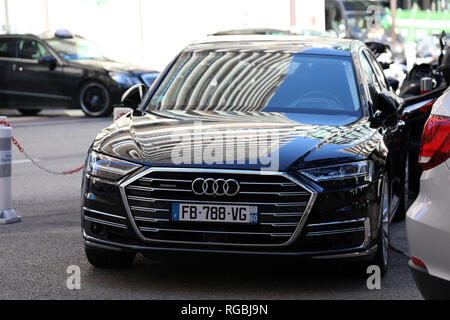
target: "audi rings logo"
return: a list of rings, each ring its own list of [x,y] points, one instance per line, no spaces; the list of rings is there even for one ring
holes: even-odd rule
[[[215,179],[211,178],[207,179],[199,178],[194,180],[192,184],[192,190],[196,195],[219,196],[227,196],[231,197],[237,195],[240,190],[240,185],[236,180],[232,179],[227,180],[223,179]]]

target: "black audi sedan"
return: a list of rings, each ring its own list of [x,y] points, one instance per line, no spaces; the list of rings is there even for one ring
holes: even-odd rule
[[[397,115],[401,100],[392,93],[380,67],[368,48],[360,41],[276,36],[221,36],[194,43],[183,50],[167,68],[148,92],[140,85],[131,88],[122,99],[125,105],[134,109],[98,134],[88,153],[82,186],[82,230],[87,257],[91,264],[99,268],[124,267],[131,265],[137,252],[151,258],[172,253],[192,255],[206,254],[258,256],[262,255],[307,257],[311,259],[352,259],[358,267],[377,264],[384,274],[388,266],[389,224],[393,215],[392,204],[399,181],[395,149],[389,146],[400,132]]]
[[[81,108],[86,115],[94,117],[106,116],[111,113],[114,104],[119,103],[122,95],[127,89],[136,84],[140,83],[150,86],[159,74],[155,71],[142,69],[128,64],[118,62],[105,57],[101,48],[81,36],[73,35],[67,31],[61,30],[52,35],[44,35],[39,37],[34,35],[0,35],[0,108],[16,108],[25,115],[35,115],[43,108]]]

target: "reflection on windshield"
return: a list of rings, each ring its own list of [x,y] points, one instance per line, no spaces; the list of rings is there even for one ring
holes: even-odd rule
[[[47,41],[58,53],[61,57],[67,60],[96,59],[103,60],[109,60],[104,56],[101,48],[95,44],[83,38],[75,37],[76,38],[64,39],[52,39]]]
[[[181,55],[152,97],[148,108],[152,110],[191,110],[214,111],[236,111],[251,112],[256,111],[277,112],[295,112],[329,114],[361,115],[359,100],[351,58],[347,57],[301,54],[294,54],[283,52],[265,52],[257,51],[235,52],[213,52],[186,52]]]

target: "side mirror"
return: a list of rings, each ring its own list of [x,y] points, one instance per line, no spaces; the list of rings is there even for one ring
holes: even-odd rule
[[[394,64],[391,62],[379,62],[379,63],[383,70],[386,70],[390,68],[391,64]]]
[[[365,42],[366,46],[372,51],[373,55],[377,58],[382,54],[390,50],[390,46],[386,44],[380,42],[372,41],[367,41],[369,42]]]
[[[370,126],[371,128],[375,129],[379,128],[383,125],[383,121],[380,116],[381,113],[378,109],[378,111],[376,111],[374,115],[373,115],[369,118]]]
[[[399,81],[393,78],[389,78],[387,79],[390,85],[393,90],[393,91],[397,91],[397,90],[399,87]]]
[[[47,56],[39,58],[38,62],[39,64],[43,64],[48,65],[51,70],[53,70],[57,65],[57,61],[55,57],[51,56]]]
[[[136,84],[128,89],[123,95],[121,101],[124,106],[124,107],[136,110],[140,104],[147,91],[147,87],[143,84]]]
[[[396,114],[400,108],[403,104],[403,99],[394,93],[390,91],[383,91],[377,95],[376,100],[377,101],[374,101],[375,108],[380,111],[381,111],[382,115],[388,116]]]
[[[398,113],[401,112],[401,108],[403,104],[403,99],[394,93],[390,91],[383,91],[377,95],[374,104],[376,110],[377,110],[371,121],[374,124],[381,121],[387,127],[392,129],[396,127],[398,123]]]

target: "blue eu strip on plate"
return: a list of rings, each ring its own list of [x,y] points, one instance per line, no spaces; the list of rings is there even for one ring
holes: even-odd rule
[[[172,206],[172,220],[175,221],[179,221],[180,219],[180,205],[176,203],[173,203]]]

